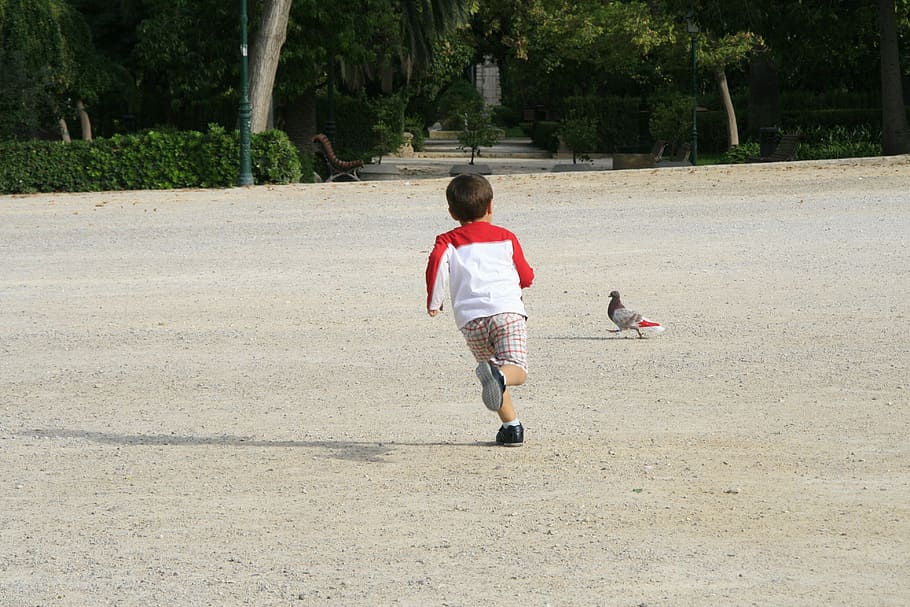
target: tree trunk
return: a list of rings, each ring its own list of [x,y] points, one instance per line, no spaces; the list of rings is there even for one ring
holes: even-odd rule
[[[82,134],[82,139],[89,142],[93,141],[92,129],[90,117],[86,110],[83,100],[79,99],[76,104],[79,116]]]
[[[66,143],[71,143],[71,138],[66,120],[62,117],[58,119],[58,124],[61,136],[62,141]]]
[[[884,155],[894,155],[910,153],[910,132],[903,95],[896,22],[895,0],[879,0],[879,23],[881,58],[881,78],[883,134],[882,146]]]
[[[250,100],[252,108],[251,123],[251,132],[256,133],[266,130],[269,120],[272,93],[281,50],[286,38],[287,27],[292,0],[267,0],[261,25],[257,33],[250,52]]]
[[[721,99],[725,112],[727,124],[728,142],[728,149],[733,147],[739,145],[739,140],[738,129],[735,111],[730,93],[724,69],[719,69],[715,71],[715,75]]]

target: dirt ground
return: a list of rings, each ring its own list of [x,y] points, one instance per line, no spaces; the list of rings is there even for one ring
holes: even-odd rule
[[[519,450],[494,446],[497,418],[483,407],[471,360],[449,312],[431,320],[425,313],[424,268],[435,235],[454,227],[444,204],[445,179],[182,191],[0,197],[0,606],[394,605],[661,606],[907,606],[910,597],[910,156],[888,159],[579,173],[494,176],[495,221],[515,231],[538,278],[524,296],[529,312],[531,373],[527,384],[512,391],[528,440]],[[606,308],[610,289],[620,290],[627,305],[668,326],[658,338],[611,334]]]

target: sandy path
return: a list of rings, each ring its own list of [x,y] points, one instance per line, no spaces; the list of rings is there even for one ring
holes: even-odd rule
[[[531,316],[531,377],[514,395],[529,438],[521,450],[494,447],[495,417],[481,405],[470,358],[449,314],[430,320],[423,311],[423,270],[434,235],[450,228],[440,180],[199,191],[0,197],[0,606],[16,605],[513,605],[705,606],[750,605],[910,605],[910,157],[861,161],[494,177],[496,221],[517,232],[538,278],[525,297]],[[605,312],[609,290],[622,290],[626,303],[670,327],[662,337],[643,340],[613,336]]]

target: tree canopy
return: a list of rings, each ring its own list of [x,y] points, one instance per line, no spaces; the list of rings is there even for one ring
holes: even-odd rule
[[[763,2],[746,0],[355,0],[340,7],[310,0],[281,0],[291,5],[283,24],[287,35],[275,67],[274,106],[281,112],[313,111],[314,102],[335,75],[334,87],[362,100],[395,94],[402,100],[433,97],[462,75],[468,65],[491,55],[501,68],[504,103],[515,111],[541,104],[553,107],[577,95],[628,95],[647,101],[669,89],[685,93],[690,81],[685,18],[691,12],[700,24],[698,78],[702,94],[711,95],[711,85],[722,73],[734,95],[754,86],[754,58],[757,50],[772,67],[780,90],[832,95],[839,92],[880,104],[881,96],[901,93],[901,87],[882,87],[881,78],[907,80],[910,75],[910,0]],[[77,108],[88,107],[103,134],[157,125],[202,129],[209,123],[235,126],[239,89],[239,9],[235,4],[211,0],[0,0],[0,139],[54,136],[58,121],[76,116]],[[882,71],[880,7],[892,4],[897,70]],[[260,32],[267,8],[278,0],[249,0],[251,33]]]

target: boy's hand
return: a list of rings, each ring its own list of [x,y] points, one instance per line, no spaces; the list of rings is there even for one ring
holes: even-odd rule
[[[440,311],[441,310],[429,310],[427,311],[430,317],[434,317],[438,315]]]

